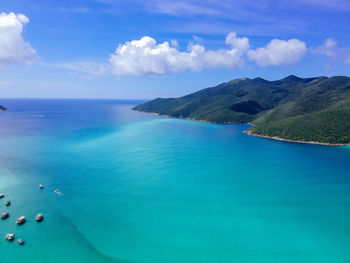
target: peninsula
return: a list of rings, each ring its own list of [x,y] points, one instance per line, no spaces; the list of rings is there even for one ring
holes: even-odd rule
[[[301,78],[292,75],[280,80],[270,81],[260,78],[251,79],[247,78],[237,79],[178,98],[158,98],[134,107],[134,110],[179,118],[216,123],[249,123],[253,125],[246,133],[252,135],[280,140],[331,145],[350,145],[350,78],[346,76]]]
[[[5,107],[0,105],[0,112],[5,111],[9,110]]]

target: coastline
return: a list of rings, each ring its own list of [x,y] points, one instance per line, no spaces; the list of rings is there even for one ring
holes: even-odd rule
[[[238,123],[230,122],[212,122],[204,120],[195,119],[191,118],[184,118],[171,116],[169,115],[161,114],[154,112],[150,112],[142,111],[134,109],[131,110],[142,113],[153,114],[159,116],[165,117],[168,118],[179,119],[195,121],[200,122],[212,124],[236,124]],[[251,123],[247,123],[245,124],[249,124]]]
[[[280,141],[295,143],[308,144],[320,145],[327,146],[350,146],[350,144],[336,144],[326,143],[311,141],[306,141],[294,140],[286,139],[275,136],[258,135],[253,133],[248,129],[243,132],[244,133],[248,135],[258,137],[275,140]]]
[[[336,144],[326,143],[311,141],[306,141],[294,140],[286,139],[275,136],[260,135],[252,133],[249,129],[246,130],[242,132],[246,134],[252,136],[263,138],[280,141],[294,143],[305,144],[309,144],[325,146],[338,146],[336,147],[343,146],[350,146],[350,144]],[[238,123],[228,122],[213,122],[202,120],[195,119],[191,118],[183,118],[175,117],[167,115],[163,115],[155,112],[147,112],[134,109],[131,109],[137,112],[144,113],[152,114],[164,117],[178,119],[182,119],[207,123],[214,124],[236,124]],[[249,122],[245,124],[248,124],[253,126],[255,125]]]

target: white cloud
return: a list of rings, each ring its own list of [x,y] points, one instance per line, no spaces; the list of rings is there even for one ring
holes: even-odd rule
[[[324,55],[331,58],[335,59],[337,56],[337,42],[331,38],[328,38],[324,40],[324,44],[312,50],[313,53],[318,54]]]
[[[147,1],[146,5],[149,9],[149,11],[159,13],[178,16],[187,15],[218,15],[222,13],[216,8],[206,3],[201,3],[201,1],[187,1],[189,0],[183,1],[157,1]]]
[[[31,46],[28,42],[24,41],[22,36],[23,26],[29,22],[29,18],[22,14],[15,14],[11,12],[8,14],[4,13],[0,13],[0,64],[30,63],[36,56],[36,52]]]
[[[287,41],[277,39],[273,39],[264,47],[259,48],[255,50],[249,50],[247,54],[250,60],[256,61],[257,64],[261,66],[275,65],[288,64],[292,64],[299,60],[306,53],[307,49],[305,42],[301,41],[297,39],[291,39]]]
[[[313,54],[320,55],[324,55],[332,59],[333,60],[340,60],[347,64],[350,64],[350,48],[344,48],[338,47],[338,44],[334,39],[330,38],[326,38],[328,39],[325,39],[323,44],[311,50]]]
[[[143,37],[139,40],[135,40],[119,45],[114,54],[110,54],[110,61],[112,73],[118,75],[140,75],[163,74],[179,72],[190,70],[198,71],[207,68],[232,68],[241,66],[245,63],[242,57],[249,48],[249,40],[246,38],[238,38],[235,33],[230,33],[226,39],[226,44],[231,45],[230,49],[206,50],[204,46],[198,44],[190,43],[185,52],[179,50],[176,45],[171,45],[167,42],[157,44],[156,40],[147,36]]]
[[[177,40],[173,39],[170,41],[171,46],[176,47],[174,48],[179,48],[179,45]]]
[[[245,37],[243,38],[237,38],[236,33],[234,32],[232,32],[228,34],[225,40],[225,43],[230,45],[237,50],[239,50],[242,52],[244,52],[248,50],[250,46],[249,43],[249,39]]]
[[[64,13],[87,13],[91,12],[91,9],[83,7],[71,8],[66,8],[62,7],[61,8],[57,8],[53,9]]]
[[[333,47],[337,45],[337,42],[331,38],[327,38],[326,40],[325,38],[325,42],[324,46],[328,48]]]
[[[204,39],[203,38],[196,35],[194,35],[192,36],[194,41],[196,42],[200,42]]]
[[[67,62],[55,64],[44,64],[46,65],[58,68],[66,69],[71,70],[78,72],[85,73],[98,76],[99,75],[103,75],[107,74],[108,70],[108,66],[103,63],[101,63],[90,61],[77,61],[75,62]]]

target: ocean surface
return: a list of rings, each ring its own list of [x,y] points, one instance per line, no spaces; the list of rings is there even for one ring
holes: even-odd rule
[[[0,201],[0,212],[9,211],[11,217],[0,221],[0,263],[33,262],[54,263],[59,262],[124,263],[297,263],[350,263],[350,148],[287,143],[249,136],[243,133],[248,125],[221,125],[161,117],[130,110],[141,101],[95,100],[45,100],[1,99],[0,104],[9,107],[10,111],[0,113],[0,192],[6,195]],[[9,232],[16,232],[16,238],[25,238],[25,246],[20,246],[15,242],[8,242],[3,238]],[[18,227],[14,221],[21,215],[27,216],[27,223]],[[44,221],[38,224],[33,218],[40,212],[44,213]],[[7,209],[4,202],[9,198],[13,204]],[[54,189],[59,189],[63,194],[55,194]],[[40,190],[38,184],[43,184],[45,188]]]

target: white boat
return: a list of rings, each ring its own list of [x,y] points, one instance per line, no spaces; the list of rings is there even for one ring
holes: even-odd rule
[[[5,212],[1,214],[1,219],[5,219],[9,217],[9,212]]]
[[[36,215],[35,219],[37,222],[41,222],[43,219],[43,215],[44,214],[40,213]]]
[[[3,198],[5,196],[2,192],[0,195],[0,198]]]
[[[8,233],[7,235],[6,233],[5,239],[9,241],[12,241],[14,239],[15,235],[15,233]]]
[[[25,223],[26,219],[25,216],[23,216],[19,217],[16,221],[16,223],[20,225],[21,224]]]

